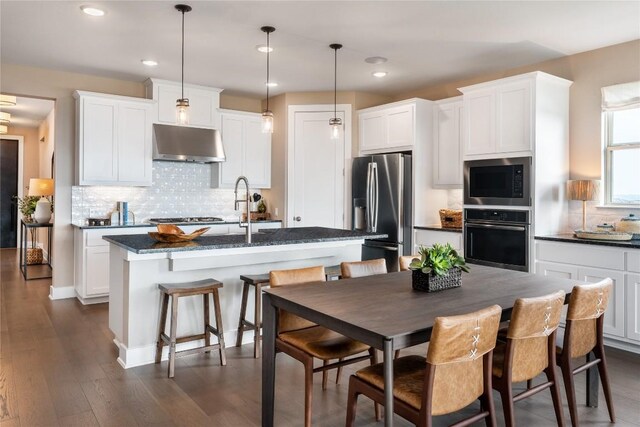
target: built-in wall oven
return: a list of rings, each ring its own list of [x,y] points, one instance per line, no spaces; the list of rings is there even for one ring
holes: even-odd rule
[[[464,162],[464,205],[531,206],[530,174],[532,157],[489,159],[468,161]]]
[[[474,209],[465,209],[464,239],[465,243],[464,255],[467,262],[520,271],[529,271],[529,231],[530,223],[529,210]]]

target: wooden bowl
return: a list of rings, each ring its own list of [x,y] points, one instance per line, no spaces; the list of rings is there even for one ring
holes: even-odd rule
[[[180,228],[175,226],[181,233],[172,232],[174,233],[150,232],[148,233],[151,238],[159,242],[168,243],[175,243],[191,241],[205,233],[211,228],[209,227],[201,228],[189,234],[185,234]]]
[[[156,225],[157,229],[157,233],[158,232],[162,234],[178,234],[183,235],[185,234],[183,230],[179,227],[177,225],[171,224],[158,224]]]

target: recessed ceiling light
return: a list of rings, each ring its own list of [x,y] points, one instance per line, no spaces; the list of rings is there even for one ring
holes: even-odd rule
[[[388,73],[385,71],[377,71],[372,73],[373,76],[379,78],[385,77]]]
[[[272,47],[267,47],[266,45],[260,44],[262,45],[256,45],[256,49],[260,52],[265,53],[274,51]]]
[[[278,83],[276,82],[269,82],[264,84],[267,86],[270,87],[277,87],[278,85]]]
[[[158,64],[158,62],[154,60],[147,59],[143,59],[142,61],[141,59],[142,64],[146,66],[153,67],[157,66]]]
[[[387,58],[378,56],[372,56],[374,57],[369,57],[365,59],[365,62],[371,64],[380,64],[385,63],[389,60]]]
[[[105,11],[101,9],[94,7],[85,5],[80,7],[83,12],[88,15],[96,17],[100,17],[105,15]]]

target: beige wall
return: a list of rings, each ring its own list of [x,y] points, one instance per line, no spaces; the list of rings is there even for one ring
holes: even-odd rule
[[[394,100],[399,100],[414,97],[436,100],[460,95],[456,88],[538,70],[574,81],[570,91],[570,176],[575,179],[600,178],[602,150],[601,145],[601,88],[608,85],[640,80],[640,40],[621,44],[505,71],[440,85],[427,87],[397,95]]]
[[[231,95],[227,95],[223,91],[220,96],[220,107],[226,109],[242,111],[253,112],[261,112],[261,100],[258,98],[250,98]]]
[[[52,177],[51,164],[52,156],[54,152],[55,114],[55,110],[52,110],[40,124],[38,129],[39,151],[39,171],[40,177]]]

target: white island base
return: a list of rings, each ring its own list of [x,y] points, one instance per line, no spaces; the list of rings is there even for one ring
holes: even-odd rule
[[[118,362],[125,368],[154,363],[160,306],[159,283],[176,283],[213,278],[225,285],[220,291],[221,305],[225,343],[227,347],[235,345],[241,304],[242,283],[238,276],[263,274],[273,270],[297,268],[321,265],[328,266],[338,264],[343,261],[357,261],[361,259],[362,239],[297,244],[243,247],[237,248],[137,254],[112,243],[110,247],[110,271],[109,326],[115,335],[114,341],[119,349]],[[201,296],[179,298],[177,337],[202,333],[203,317],[203,305]],[[177,351],[204,345],[203,340],[177,344]],[[244,333],[243,344],[253,342],[253,333]],[[246,313],[253,313],[253,299],[250,295]],[[164,346],[162,360],[168,359],[168,347]],[[212,335],[213,344],[218,339]]]

